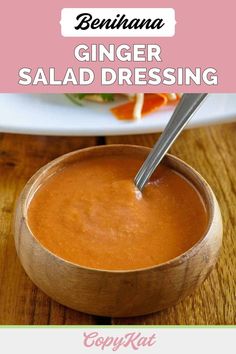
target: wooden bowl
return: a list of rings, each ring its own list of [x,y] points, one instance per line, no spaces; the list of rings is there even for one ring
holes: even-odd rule
[[[92,269],[69,262],[53,254],[42,245],[32,233],[27,222],[27,212],[29,204],[39,186],[51,175],[72,162],[85,159],[91,156],[98,156],[120,154],[138,154],[144,158],[148,155],[150,149],[145,147],[126,145],[110,145],[106,146],[93,147],[73,152],[60,157],[43,167],[29,180],[20,196],[16,207],[14,219],[14,233],[16,249],[23,267],[30,278],[37,286],[49,296],[60,303],[71,308],[83,312],[103,316],[120,317],[142,315],[158,311],[175,304],[194,291],[204,280],[216,262],[222,240],[222,222],[218,203],[211,189],[207,183],[195,170],[179,159],[170,155],[166,156],[163,163],[182,174],[198,189],[205,203],[209,216],[209,221],[206,233],[193,247],[183,254],[163,264],[147,268],[128,271],[111,271],[96,269]]]

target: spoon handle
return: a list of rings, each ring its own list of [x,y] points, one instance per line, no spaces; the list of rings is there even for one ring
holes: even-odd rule
[[[172,115],[165,129],[156,143],[154,147],[143,164],[135,177],[134,182],[137,187],[141,192],[143,188],[166,153],[175,140],[196,111],[199,106],[203,101],[206,98],[207,94],[184,94]]]

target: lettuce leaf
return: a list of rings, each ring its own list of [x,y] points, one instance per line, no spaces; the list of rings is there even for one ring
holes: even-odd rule
[[[93,95],[100,95],[104,102],[110,102],[114,101],[114,94],[108,93],[91,93],[93,94],[87,93],[70,93],[72,94],[67,94],[65,95],[73,101],[73,102],[77,104],[81,104],[80,101],[84,99],[86,96]]]

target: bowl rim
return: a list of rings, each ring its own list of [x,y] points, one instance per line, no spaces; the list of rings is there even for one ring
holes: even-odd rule
[[[146,146],[129,144],[110,144],[108,145],[103,145],[93,146],[76,150],[62,155],[56,158],[44,165],[34,173],[25,185],[19,197],[16,205],[15,212],[19,209],[24,223],[33,240],[47,253],[58,261],[64,263],[69,266],[92,272],[101,272],[111,274],[123,274],[137,273],[176,267],[198,253],[200,249],[204,246],[211,234],[211,230],[214,226],[214,220],[216,216],[218,203],[213,191],[204,178],[191,166],[179,158],[171,154],[166,154],[163,160],[164,162],[166,158],[176,162],[177,164],[182,165],[191,172],[195,179],[199,181],[203,187],[206,198],[208,202],[208,222],[205,233],[203,235],[193,246],[183,253],[163,263],[147,267],[123,270],[104,269],[88,267],[65,259],[55,254],[43,245],[37,238],[31,230],[28,220],[28,208],[33,197],[29,199],[32,189],[47,168],[51,168],[57,165],[64,160],[66,160],[74,155],[85,152],[89,152],[94,150],[114,148],[121,148],[128,147],[126,148],[145,150],[150,153],[151,148]],[[183,177],[186,178],[193,186],[193,184],[183,173]],[[195,185],[194,186],[198,191],[202,197],[202,195]],[[33,192],[33,196],[36,193],[37,189]],[[205,207],[207,202],[204,199]]]

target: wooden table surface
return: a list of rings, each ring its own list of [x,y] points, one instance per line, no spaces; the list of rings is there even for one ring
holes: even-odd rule
[[[0,325],[25,325],[100,324],[112,324],[187,325],[226,325],[235,324],[236,296],[236,253],[235,249],[236,225],[236,123],[184,131],[172,148],[170,152],[184,160],[198,170],[207,180],[215,192],[222,210],[224,225],[224,235],[223,246],[219,261],[211,274],[200,288],[193,294],[177,305],[161,312],[142,317],[114,319],[91,316],[68,309],[51,300],[32,283],[23,270],[16,255],[11,227],[12,217],[15,201],[25,183],[37,169],[49,161],[62,154],[92,145],[122,143],[152,146],[159,134],[116,137],[55,137],[0,134]]]

